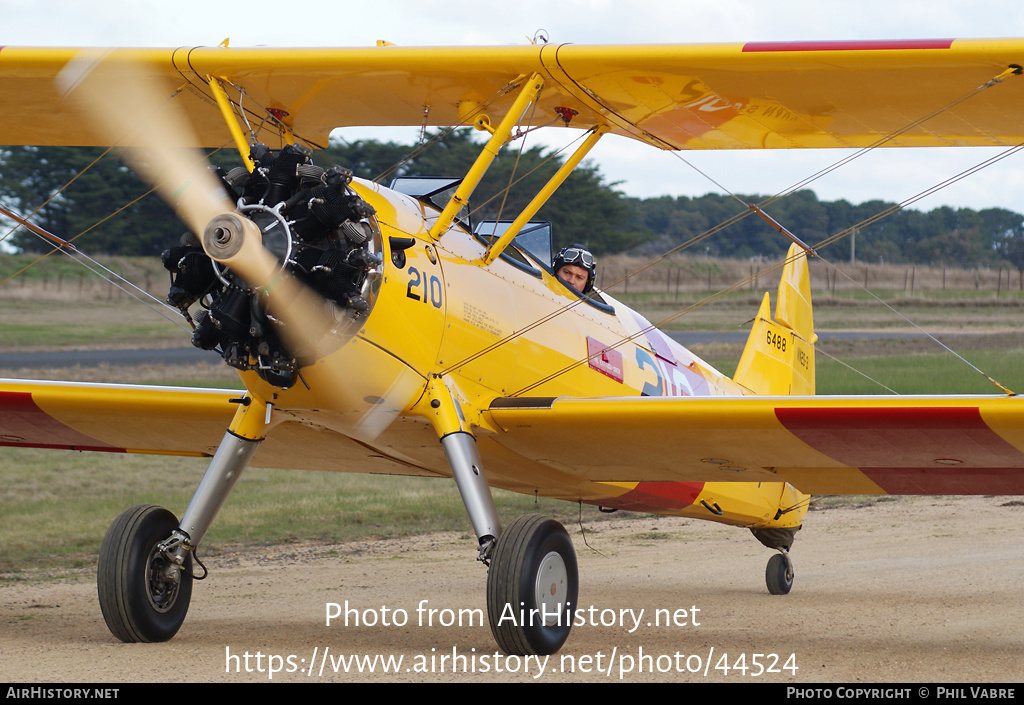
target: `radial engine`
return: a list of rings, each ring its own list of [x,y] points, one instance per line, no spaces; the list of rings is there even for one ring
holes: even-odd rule
[[[276,152],[257,142],[250,148],[255,167],[251,173],[241,166],[227,173],[214,167],[229,197],[237,203],[237,210],[260,227],[263,245],[280,259],[283,268],[320,295],[337,321],[359,319],[367,314],[379,279],[381,263],[379,229],[374,217],[375,210],[351,189],[352,172],[337,165],[326,170],[311,163],[311,149],[291,144]],[[296,384],[300,367],[314,361],[302,359],[304,351],[288,351],[278,334],[273,317],[264,309],[259,294],[229,269],[210,259],[193,233],[184,234],[179,245],[162,252],[163,265],[172,275],[167,301],[179,309],[194,328],[191,344],[202,349],[218,350],[227,364],[242,371],[253,370],[269,383],[285,390]],[[193,316],[189,310],[195,303],[200,311]]]

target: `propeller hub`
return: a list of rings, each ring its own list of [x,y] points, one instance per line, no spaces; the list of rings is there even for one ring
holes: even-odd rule
[[[238,254],[245,242],[245,236],[246,224],[252,222],[236,213],[222,213],[211,219],[204,229],[202,240],[202,245],[207,255],[216,261],[223,263]],[[248,228],[256,231],[258,236],[258,228]]]

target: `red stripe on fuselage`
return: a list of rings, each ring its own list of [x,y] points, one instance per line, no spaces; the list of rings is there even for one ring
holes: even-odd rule
[[[681,509],[693,505],[703,488],[705,483],[695,482],[639,482],[635,488],[618,497],[589,503],[606,507],[639,512],[662,513],[666,510]]]
[[[861,51],[896,50],[949,49],[954,39],[913,39],[911,40],[855,40],[821,41],[771,42],[752,42],[744,45],[742,52],[796,52],[819,51]]]

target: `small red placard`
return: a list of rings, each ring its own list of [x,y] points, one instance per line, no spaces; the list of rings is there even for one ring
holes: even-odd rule
[[[587,341],[589,364],[591,368],[621,383],[623,382],[623,356],[618,350],[610,349],[603,343],[588,336]]]

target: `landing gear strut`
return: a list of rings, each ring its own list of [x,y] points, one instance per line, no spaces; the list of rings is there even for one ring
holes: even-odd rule
[[[192,553],[199,544],[226,498],[261,442],[229,430],[224,437],[180,523],[169,510],[150,505],[140,505],[126,510],[110,526],[101,546],[98,567],[97,590],[102,613],[109,629],[114,636],[124,642],[157,642],[170,640],[181,627],[187,613],[192,591]],[[262,431],[264,424],[264,410],[253,403],[251,412],[242,404],[232,424],[240,432]]]

